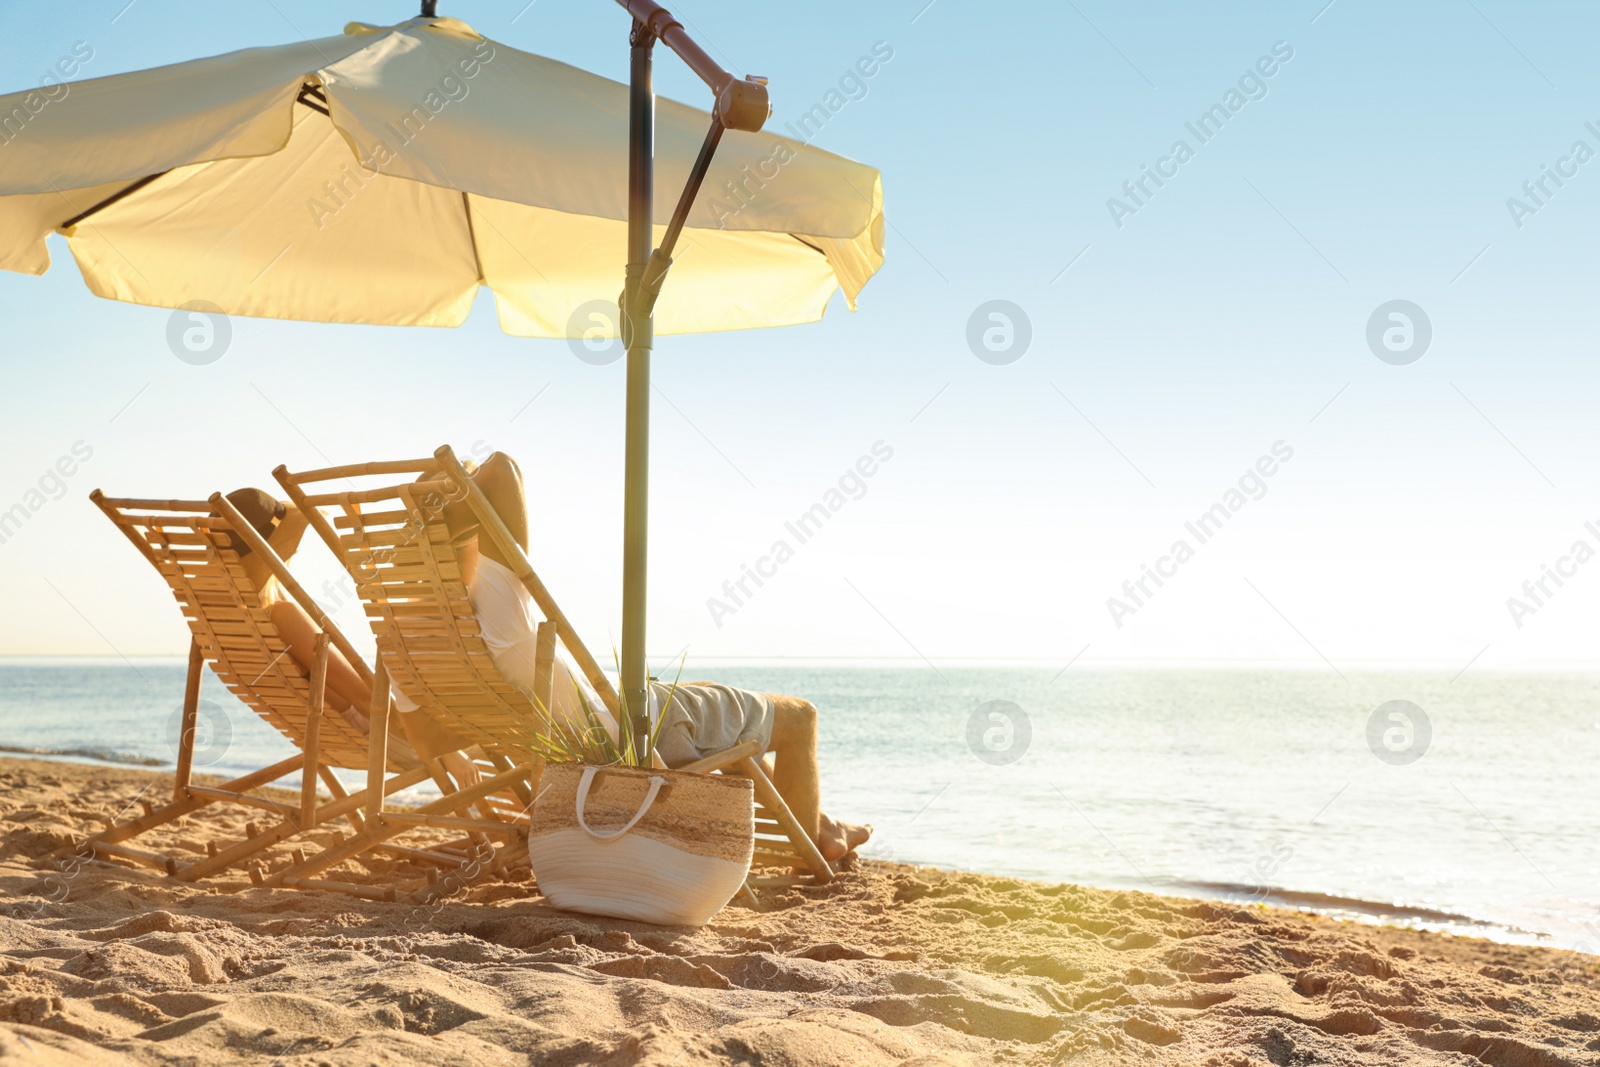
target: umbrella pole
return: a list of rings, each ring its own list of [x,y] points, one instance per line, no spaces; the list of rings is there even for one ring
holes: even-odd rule
[[[770,113],[765,78],[736,79],[718,65],[655,0],[617,0],[634,17],[630,34],[630,135],[627,275],[621,300],[622,332],[627,351],[622,648],[620,668],[622,702],[632,727],[634,753],[639,766],[651,764],[648,679],[645,659],[647,574],[650,357],[653,344],[653,309],[677,240],[724,129],[754,132],[762,127]],[[710,130],[670,224],[662,248],[653,252],[653,169],[655,105],[652,82],[653,45],[658,37],[710,86],[717,101]]]
[[[620,668],[623,705],[632,722],[634,751],[638,765],[650,765],[648,680],[645,656],[647,591],[650,359],[653,340],[653,310],[643,299],[643,281],[652,251],[654,109],[652,58],[655,35],[646,24],[635,19],[630,36],[630,139],[628,261],[622,312],[627,354],[622,648]]]

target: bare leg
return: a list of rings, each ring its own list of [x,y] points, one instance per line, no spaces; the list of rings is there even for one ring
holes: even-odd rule
[[[820,843],[821,823],[819,773],[817,759],[817,711],[811,703],[800,698],[778,695],[769,695],[774,705],[774,720],[770,746],[774,756],[773,784],[800,824],[812,838]]]
[[[809,701],[791,696],[768,694],[774,705],[774,721],[771,745],[773,756],[773,784],[802,826],[817,844],[825,859],[835,862],[867,841],[872,827],[847,824],[833,819],[820,811],[820,789],[817,753],[817,710]]]
[[[320,632],[312,619],[296,601],[278,600],[270,609],[270,620],[281,638],[289,647],[290,657],[308,677],[313,667],[315,641]],[[352,706],[365,710],[370,700],[371,688],[351,666],[337,648],[330,647],[328,652],[327,697],[329,706],[341,712]]]

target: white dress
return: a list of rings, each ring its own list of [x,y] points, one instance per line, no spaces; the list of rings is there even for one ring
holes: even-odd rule
[[[719,685],[673,685],[654,680],[650,684],[649,714],[652,722],[660,722],[656,749],[668,766],[680,766],[746,740],[758,740],[765,749],[771,738],[774,710],[766,695]],[[508,567],[481,555],[475,575],[467,590],[485,643],[502,676],[533,700],[536,689],[536,627],[542,619],[527,588]],[[594,713],[615,743],[619,739],[616,721],[566,648],[558,644],[554,667],[550,715],[556,720],[586,728],[585,706]],[[395,690],[396,706],[402,712],[411,712],[418,706]]]
[[[535,692],[536,658],[536,627],[541,618],[526,587],[509,568],[480,554],[476,573],[467,590],[490,655],[504,677],[532,700]],[[618,736],[616,723],[604,703],[565,647],[558,644],[554,670],[550,713],[555,720],[585,726],[584,705],[599,718],[615,742]]]

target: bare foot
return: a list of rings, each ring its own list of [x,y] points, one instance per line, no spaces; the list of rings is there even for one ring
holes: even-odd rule
[[[843,823],[823,813],[820,817],[820,831],[818,846],[824,858],[831,863],[840,860],[866,842],[871,836],[873,827]]]
[[[873,826],[869,824],[860,825],[844,823],[838,823],[844,830],[849,851],[854,852],[869,840],[873,832]]]

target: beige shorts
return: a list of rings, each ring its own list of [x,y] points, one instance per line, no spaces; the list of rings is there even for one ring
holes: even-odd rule
[[[652,704],[666,708],[657,737],[656,749],[669,767],[678,767],[717,753],[749,740],[759,741],[764,750],[770,742],[774,715],[772,702],[763,694],[721,685],[678,684],[675,689],[668,683],[651,682]]]

